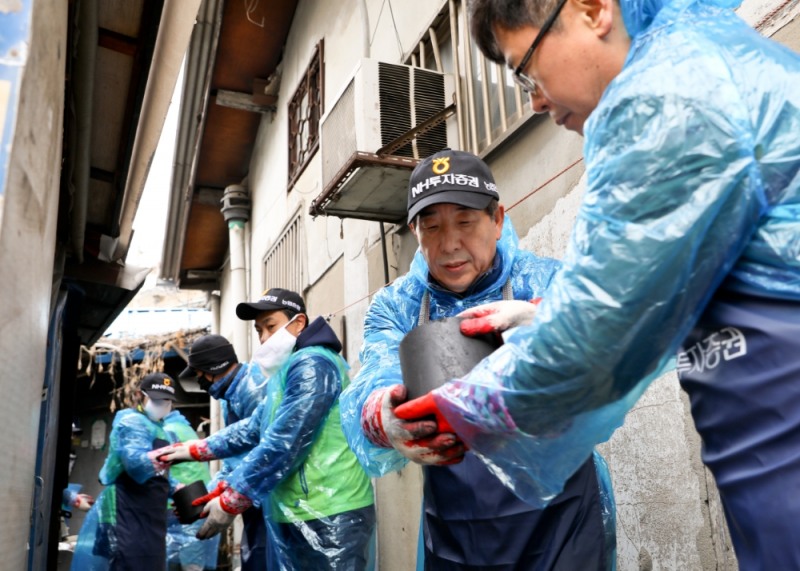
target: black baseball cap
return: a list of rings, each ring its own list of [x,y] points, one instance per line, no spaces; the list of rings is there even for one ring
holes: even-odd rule
[[[293,291],[279,288],[271,288],[263,293],[260,299],[254,302],[244,302],[237,305],[236,310],[237,316],[242,320],[254,320],[261,313],[265,311],[280,310],[289,310],[298,313],[306,313],[305,303],[302,297],[297,293]]]
[[[191,346],[188,359],[188,366],[180,373],[179,378],[195,377],[198,371],[216,375],[228,369],[231,365],[238,362],[235,351],[231,343],[224,336],[213,334],[199,337]]]
[[[164,373],[151,373],[142,378],[140,382],[139,389],[145,393],[152,399],[168,399],[174,401],[176,400],[176,381],[168,375]]]
[[[428,206],[441,203],[452,203],[480,210],[486,208],[493,199],[499,200],[499,196],[493,176],[487,164],[475,155],[468,152],[446,149],[428,157],[419,163],[410,176],[408,195],[408,222],[411,223],[420,211]]]

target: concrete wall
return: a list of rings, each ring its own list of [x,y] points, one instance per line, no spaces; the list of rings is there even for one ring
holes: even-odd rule
[[[25,569],[31,509],[40,407],[45,366],[46,340],[50,313],[60,169],[66,37],[67,3],[60,0],[44,0],[33,3],[31,32],[25,43],[15,46],[16,54],[2,54],[5,65],[17,60],[21,75],[13,87],[20,86],[18,109],[5,117],[6,125],[12,124],[12,138],[2,140],[11,147],[4,193],[0,245],[0,289],[5,299],[15,302],[0,304],[0,361],[4,371],[0,379],[3,397],[0,401],[0,416],[4,421],[0,437],[3,459],[0,463],[0,495],[3,499],[3,508],[0,512],[0,569],[15,570]],[[12,19],[22,8],[22,3],[3,2],[3,18]],[[6,66],[5,79],[14,73]]]
[[[310,202],[322,192],[320,156],[317,152],[292,189],[287,192],[287,105],[306,68],[315,45],[324,37],[325,110],[329,110],[360,57],[365,56],[359,1],[300,0],[285,51],[277,112],[263,118],[248,180],[253,202],[249,244],[249,290],[252,295],[277,284],[264,284],[263,258],[288,221],[299,211],[304,214],[306,294],[310,314],[330,315],[335,328],[345,337],[345,351],[354,373],[358,369],[357,354],[362,341],[363,319],[372,292],[385,283],[378,223],[322,217],[312,219],[306,215]],[[699,439],[692,428],[685,400],[673,375],[658,380],[629,415],[626,423],[602,449],[612,469],[618,507],[618,558],[620,571],[706,569],[731,570],[737,567],[728,544],[712,481],[698,459]],[[508,212],[526,246],[544,255],[561,256],[582,193],[582,140],[544,118],[531,120],[485,157],[494,171],[506,205],[520,203]],[[421,470],[413,466],[375,481],[378,527],[380,569],[392,571],[415,569],[421,498]],[[446,1],[410,0],[393,4],[393,19],[383,0],[366,0],[371,58],[400,63]],[[406,271],[416,247],[414,239],[403,227],[388,227],[390,279]],[[796,17],[764,23],[785,43],[798,46]],[[231,299],[228,284],[223,280],[219,330],[224,334],[233,328],[233,307],[240,299]],[[751,24],[763,22],[780,2],[746,1]]]
[[[610,466],[617,508],[617,532],[618,570],[705,570],[732,571],[737,568],[721,512],[721,508],[713,479],[700,460],[700,440],[692,424],[687,398],[680,388],[675,373],[670,373],[655,381],[627,416],[625,423],[600,450]],[[553,209],[521,241],[521,247],[546,256],[561,258],[564,253],[586,183],[584,175],[570,192],[556,202]]]

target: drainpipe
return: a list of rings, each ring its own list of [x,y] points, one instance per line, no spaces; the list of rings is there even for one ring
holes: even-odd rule
[[[362,57],[369,59],[371,50],[370,43],[370,37],[368,12],[366,2],[366,0],[359,0],[359,7],[362,29]]]
[[[370,38],[369,20],[366,0],[360,0],[359,5],[362,28],[362,57],[369,58],[371,53]],[[388,258],[385,226],[383,221],[379,221],[379,226],[381,242],[382,256],[384,275],[384,284],[389,282]]]
[[[82,263],[87,215],[89,190],[92,117],[96,51],[98,39],[98,24],[97,3],[91,0],[82,0],[79,5],[77,53],[74,70],[75,79],[73,93],[76,127],[76,141],[73,178],[74,187],[71,229],[71,247],[78,263]]]
[[[230,271],[230,294],[237,301],[247,301],[246,283],[245,228],[246,223],[249,219],[251,203],[248,191],[244,186],[236,184],[226,187],[221,201],[223,205],[221,211],[229,229]],[[249,355],[248,333],[249,329],[248,322],[237,319],[233,332],[232,344],[241,361],[245,360],[245,356]]]
[[[210,398],[209,403],[210,421],[208,429],[206,430],[207,434],[213,434],[219,431],[223,426],[221,412],[220,401],[216,399]],[[220,299],[218,294],[216,292],[208,294],[208,307],[212,314],[210,334],[220,334]],[[210,463],[211,475],[216,474],[221,468],[221,462],[213,459]]]

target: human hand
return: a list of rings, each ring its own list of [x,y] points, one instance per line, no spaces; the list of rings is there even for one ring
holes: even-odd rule
[[[168,465],[188,461],[205,461],[215,459],[205,440],[190,440],[185,442],[177,443],[156,450],[158,460]]]
[[[215,498],[220,496],[228,487],[227,483],[223,481],[218,483],[216,488],[207,494],[196,499],[192,501],[192,505],[195,506],[206,504]]]
[[[207,519],[196,535],[197,539],[208,539],[226,529],[233,521],[236,515],[244,512],[252,505],[252,501],[247,497],[228,487],[219,496],[215,497],[206,504],[200,517]],[[197,505],[200,499],[194,501],[192,505]],[[222,483],[216,488],[219,489]]]
[[[501,332],[514,327],[531,324],[536,314],[536,307],[542,299],[537,298],[529,302],[514,300],[505,300],[488,303],[471,308],[459,313],[456,317],[463,318],[459,328],[464,335],[473,336],[495,332]]]
[[[73,498],[71,506],[82,511],[88,511],[95,502],[94,497],[87,494],[79,493]]]
[[[362,409],[362,428],[367,438],[375,445],[395,449],[403,455],[416,463],[426,465],[442,465],[460,462],[465,451],[464,446],[455,435],[439,429],[435,420],[417,418],[410,420],[401,419],[395,415],[396,408],[406,401],[407,394],[405,385],[399,384],[373,391]]]
[[[150,461],[157,476],[163,476],[169,470],[170,464],[161,460],[160,457],[166,447],[149,451],[145,454]]]

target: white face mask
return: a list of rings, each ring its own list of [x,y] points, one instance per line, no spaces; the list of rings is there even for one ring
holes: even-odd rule
[[[296,315],[277,331],[268,338],[267,341],[260,345],[253,355],[253,361],[259,364],[267,378],[276,373],[290,356],[296,344],[296,337],[291,334],[286,328],[298,316]]]
[[[143,408],[148,417],[152,420],[157,422],[164,418],[168,414],[171,412],[171,400],[165,399],[159,402],[154,401],[148,398]]]

